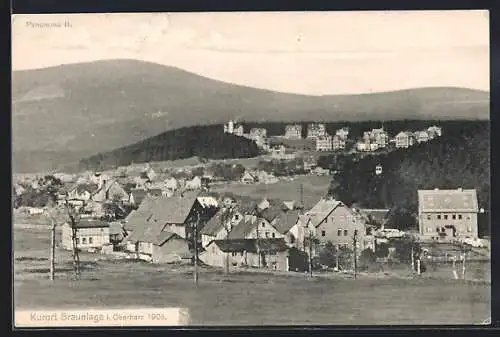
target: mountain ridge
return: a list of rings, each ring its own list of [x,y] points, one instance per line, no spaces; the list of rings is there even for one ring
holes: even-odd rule
[[[65,154],[54,162],[74,160],[129,145],[169,130],[197,125],[225,123],[228,119],[251,121],[301,121],[305,118],[320,121],[361,121],[369,119],[389,120],[412,119],[489,119],[489,92],[453,87],[434,87],[410,89],[380,93],[371,93],[348,95],[327,95],[315,96],[278,92],[233,84],[207,78],[178,68],[134,60],[104,60],[95,62],[71,64],[40,69],[15,71],[12,76],[13,90],[13,113],[12,117],[14,164],[29,165],[31,154],[47,152]],[[30,165],[44,164],[43,155]]]

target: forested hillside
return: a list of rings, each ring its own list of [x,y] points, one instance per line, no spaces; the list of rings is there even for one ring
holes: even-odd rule
[[[235,158],[244,158],[255,157],[260,153],[256,143],[245,138],[223,133],[222,125],[212,125],[210,126],[199,126],[182,128],[166,132],[154,137],[149,138],[141,142],[109,152],[93,156],[80,161],[79,169],[96,169],[101,170],[137,163],[172,160],[187,158],[194,156],[210,159]]]
[[[490,139],[488,122],[449,122],[443,129],[443,136],[428,143],[423,143],[407,149],[396,150],[390,153],[356,159],[355,157],[339,156],[322,157],[321,161],[322,165],[332,165],[338,172],[334,177],[330,189],[331,194],[349,204],[355,203],[365,207],[396,207],[405,209],[413,213],[417,211],[417,189],[453,189],[460,188],[477,190],[480,207],[488,210],[490,206]],[[383,171],[381,175],[375,175],[375,169],[377,165],[381,165]]]

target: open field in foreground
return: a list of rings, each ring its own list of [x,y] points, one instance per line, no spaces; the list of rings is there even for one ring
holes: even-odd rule
[[[359,277],[355,280],[338,277],[309,279],[301,275],[278,275],[250,272],[233,272],[228,278],[217,270],[201,267],[199,287],[194,286],[192,268],[188,266],[159,266],[141,262],[100,260],[100,255],[83,254],[81,258],[84,268],[81,281],[71,281],[71,260],[69,252],[57,251],[57,270],[56,279],[53,283],[48,280],[48,256],[49,238],[48,231],[15,230],[14,237],[15,262],[14,295],[15,307],[26,309],[125,308],[142,307],[184,307],[190,310],[193,324],[220,325],[364,324],[479,324],[490,316],[490,286],[486,283],[466,283],[460,280],[427,278],[417,279]]]
[[[236,183],[212,186],[211,190],[215,192],[231,192],[237,195],[243,195],[260,199],[264,196],[271,199],[292,200],[300,201],[300,183],[303,187],[303,192],[304,206],[309,209],[316,204],[320,198],[326,195],[332,178],[329,176],[321,176],[305,175],[296,177],[290,181],[283,181],[273,184],[248,184]]]

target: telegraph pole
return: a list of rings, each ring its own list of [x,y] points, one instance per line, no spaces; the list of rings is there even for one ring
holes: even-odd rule
[[[55,268],[55,234],[56,222],[53,217],[49,214],[47,208],[45,211],[47,214],[51,222],[51,237],[50,258],[50,280],[52,281],[54,280]]]
[[[193,243],[194,241],[194,263],[195,267],[194,276],[194,281],[197,287],[198,285],[198,239],[197,241],[198,233],[198,228],[200,217],[199,211],[197,211],[196,214],[197,215],[196,222],[194,228]]]
[[[358,236],[357,230],[354,231],[353,242],[353,246],[354,264],[354,277],[356,280],[357,274],[357,234]]]
[[[260,251],[259,234],[259,230],[258,223],[257,221],[256,237],[257,235],[256,241],[257,247],[258,263],[258,267],[261,268],[261,255]]]
[[[465,245],[461,246],[463,247],[463,253],[462,270],[462,277],[465,281],[466,267],[466,249]]]

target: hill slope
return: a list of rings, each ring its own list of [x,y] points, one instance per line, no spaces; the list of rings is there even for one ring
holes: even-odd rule
[[[104,153],[92,156],[80,161],[77,169],[86,170],[104,170],[136,163],[182,159],[195,156],[203,158],[217,159],[226,158],[243,158],[254,157],[259,154],[259,149],[255,143],[245,138],[223,133],[223,131],[219,125],[201,126],[184,128],[168,131],[135,144]]]
[[[456,118],[489,119],[489,93],[459,88],[426,88],[384,93],[357,95],[309,96],[281,93],[230,84],[202,77],[179,69],[151,63],[127,60],[113,60],[60,66],[43,69],[13,72],[13,132],[14,170],[22,172],[49,168],[58,164],[132,144],[170,129],[203,124],[223,123],[230,118],[253,121],[303,120],[306,115],[308,119],[333,121],[337,120],[396,119],[443,119]]]
[[[428,143],[423,143],[406,150],[398,150],[385,155],[365,157],[356,162],[348,160],[338,161],[336,165],[340,172],[332,183],[330,193],[349,204],[356,203],[369,208],[380,208],[396,206],[404,208],[413,212],[417,212],[417,189],[455,189],[461,187],[465,189],[476,189],[478,193],[479,205],[487,210],[490,206],[490,138],[488,122],[448,122],[443,136]],[[379,176],[375,176],[375,168],[378,164],[382,165],[383,173]]]

